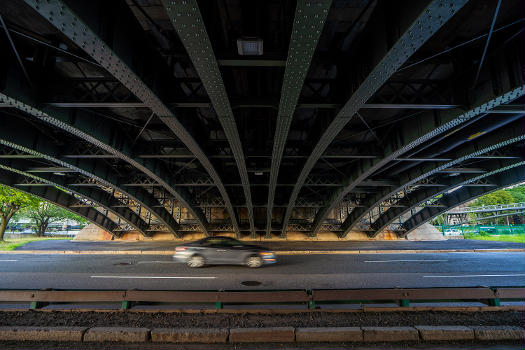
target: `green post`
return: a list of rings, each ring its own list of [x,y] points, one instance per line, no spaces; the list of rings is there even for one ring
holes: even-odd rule
[[[223,309],[223,302],[217,302],[215,303],[216,309],[217,310]]]
[[[410,305],[410,303],[408,299],[401,299],[401,304],[400,302],[401,307],[409,307]]]
[[[36,301],[32,301],[30,304],[30,309],[38,309],[43,307],[44,305],[45,307],[45,303]]]
[[[127,310],[131,308],[132,302],[125,300],[121,302],[121,310]]]
[[[493,299],[489,299],[489,305],[492,306],[500,306],[500,300],[499,298],[495,298]]]
[[[315,303],[316,302],[311,299],[312,291],[313,290],[306,290],[306,293],[310,296],[310,300],[308,302],[308,309],[315,309],[316,306]]]

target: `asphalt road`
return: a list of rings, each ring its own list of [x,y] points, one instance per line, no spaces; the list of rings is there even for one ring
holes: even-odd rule
[[[521,249],[525,249],[525,244],[519,243],[490,241],[468,240],[419,241],[415,241],[400,240],[398,241],[344,241],[326,242],[322,241],[280,242],[255,241],[246,243],[262,245],[275,250],[427,250],[450,249],[505,249],[510,248]],[[17,248],[19,250],[174,250],[175,246],[184,244],[181,242],[136,241],[132,242],[126,241],[99,241],[93,242],[62,240],[52,240],[48,241],[40,241],[32,242]]]
[[[525,253],[450,253],[430,254],[421,253],[417,254],[368,254],[306,255],[279,256],[277,264],[255,269],[239,266],[210,266],[199,269],[192,269],[182,264],[176,264],[167,255],[52,255],[0,254],[0,289],[39,289],[44,288],[67,289],[181,289],[223,289],[234,290],[275,289],[356,288],[368,288],[462,286],[525,286]],[[245,281],[261,282],[259,286],[244,286]]]

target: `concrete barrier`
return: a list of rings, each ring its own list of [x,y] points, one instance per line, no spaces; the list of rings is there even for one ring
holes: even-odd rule
[[[423,340],[433,341],[450,340],[469,340],[474,339],[474,332],[472,328],[464,326],[414,326],[419,332]]]
[[[141,342],[145,342],[149,340],[150,330],[146,328],[118,327],[95,327],[87,330],[85,333],[83,338],[85,342],[127,342],[132,343]]]
[[[475,339],[482,340],[525,340],[525,331],[523,328],[512,326],[471,326],[474,332]]]
[[[309,328],[296,328],[295,333],[295,338],[297,342],[359,342],[363,341],[363,332],[361,328],[357,327],[313,327]]]
[[[411,327],[362,327],[363,331],[363,340],[366,342],[388,342],[411,341],[419,341],[419,333],[415,328]]]
[[[295,338],[295,329],[292,327],[269,327],[267,328],[234,328],[230,329],[230,335],[229,339],[231,343],[254,342],[294,342]]]
[[[151,338],[153,342],[185,343],[225,343],[228,341],[229,331],[227,328],[159,328],[151,330]]]
[[[20,326],[6,326],[4,327],[0,327],[0,341],[14,340],[15,341],[52,341],[77,342],[82,341],[83,334],[89,328],[85,327],[42,327]]]

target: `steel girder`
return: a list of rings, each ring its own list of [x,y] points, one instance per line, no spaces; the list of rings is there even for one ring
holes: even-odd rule
[[[133,157],[132,147],[122,134],[118,132],[114,124],[95,115],[81,111],[74,111],[68,112],[48,107],[42,111],[31,106],[33,102],[29,96],[19,92],[16,88],[14,77],[7,79],[5,91],[11,96],[0,93],[0,100],[4,100],[13,107],[25,112],[47,123],[57,127],[97,146],[136,167],[136,168],[152,178],[178,199],[182,196],[186,197],[186,201],[180,201],[186,205],[191,200],[189,195],[186,190],[178,188],[175,191],[175,185],[172,179],[170,179],[167,172],[164,167],[159,161],[151,159],[142,159]],[[163,217],[168,217],[172,215],[164,208],[165,214],[159,209],[156,215],[158,216],[162,213]],[[14,95],[18,97],[17,99],[10,97]],[[178,193],[177,197],[174,193]]]
[[[497,71],[491,71],[495,76],[471,94],[471,105],[467,111],[457,109],[445,111],[436,111],[431,114],[425,115],[417,120],[412,120],[402,123],[398,128],[397,135],[390,138],[384,148],[384,155],[375,159],[360,161],[350,173],[348,177],[343,180],[343,188],[338,188],[330,194],[327,205],[318,211],[313,226],[314,235],[330,211],[346,194],[379,169],[402,155],[427,141],[452,129],[484,113],[489,113],[494,109],[501,109],[506,104],[520,97],[525,95],[525,85],[522,77],[514,73],[520,71],[520,62],[515,59],[511,61],[507,59],[507,66],[503,67]]]
[[[525,181],[525,166],[520,166],[493,175],[486,178],[488,180],[492,183],[498,185],[487,192],[485,188],[479,187],[462,187],[462,188],[444,196],[438,202],[444,206],[441,207],[425,207],[402,224],[403,231],[399,235],[405,235],[435,217],[446,212],[451,209],[464,203],[484,195],[503,188]]]
[[[94,179],[98,182],[106,186],[113,188],[131,198],[151,213],[155,215],[168,229],[174,236],[179,236],[178,229],[179,225],[168,211],[164,208],[155,207],[159,202],[148,192],[140,188],[131,188],[123,189],[111,168],[103,163],[87,159],[67,159],[60,155],[64,152],[49,140],[44,134],[34,129],[28,128],[28,124],[16,119],[11,119],[3,115],[3,126],[0,130],[0,143],[12,148],[41,157],[65,167],[71,168],[88,177]]]
[[[15,184],[21,182],[24,178],[23,176],[4,170],[0,170],[0,183],[4,185],[27,193],[38,197],[70,211],[74,212],[93,223],[102,229],[107,231],[113,234],[118,225],[113,221],[102,213],[90,207],[71,207],[78,201],[74,196],[54,187],[15,186]]]
[[[512,168],[525,165],[525,161],[507,160],[493,160],[484,168],[487,172],[485,174],[477,176],[472,175],[468,176],[462,175],[449,178],[445,188],[420,188],[402,198],[399,202],[404,207],[391,207],[386,209],[371,225],[373,232],[368,236],[373,237],[385,229],[396,220],[426,202],[459,186],[464,186]]]
[[[139,64],[140,58],[144,56],[144,49],[153,57],[158,57],[157,53],[148,47],[139,46],[136,42],[147,44],[148,40],[133,16],[130,9],[122,2],[114,3],[110,5],[119,6],[119,12],[112,20],[113,32],[112,38],[113,42],[118,44],[110,46],[103,41],[92,28],[100,28],[104,26],[96,26],[98,18],[94,16],[82,18],[74,12],[62,0],[48,0],[44,2],[33,0],[24,1],[38,12],[60,31],[81,48],[133,93],[182,141],[195,156],[213,179],[226,204],[235,232],[239,234],[237,219],[227,192],[218,174],[209,159],[194,138],[157,94],[155,83],[162,78],[154,74],[162,70],[157,66],[153,66],[147,62],[143,66]],[[207,223],[204,215],[200,209],[166,183],[165,179],[156,175],[147,167],[136,161],[135,165],[142,171],[158,178],[160,183],[167,184],[166,189],[179,199],[190,211],[202,227],[203,231],[207,234]],[[68,2],[68,4],[78,6],[90,11],[90,7],[95,8],[103,2],[94,3],[90,2],[88,7],[80,2]],[[133,160],[129,156],[126,161]]]
[[[467,0],[462,0],[450,2],[449,6],[443,6],[443,1],[433,0],[417,17],[398,40],[360,84],[324,132],[308,158],[298,178],[290,197],[283,220],[282,232],[285,233],[297,197],[309,173],[334,139],[355,114],[373,95],[402,64],[455,14],[463,7]],[[384,50],[378,48],[379,53]],[[320,227],[320,223],[316,222],[317,226]],[[378,45],[382,45],[378,39]],[[320,215],[324,218],[325,214]]]
[[[520,121],[511,125],[514,127],[506,127],[498,130],[484,137],[472,141],[468,143],[455,153],[455,159],[449,162],[425,164],[419,167],[414,167],[399,175],[398,184],[393,188],[387,187],[377,194],[365,199],[364,207],[353,210],[343,223],[341,227],[343,231],[340,237],[345,237],[364,216],[370,211],[395,194],[412,185],[417,182],[453,165],[458,164],[474,157],[525,139],[525,125],[521,119]]]
[[[33,174],[27,173],[27,162],[17,159],[0,160],[0,168],[13,172],[52,186],[57,186],[88,200],[92,202],[117,216],[121,220],[129,224],[134,229],[147,236],[147,231],[148,225],[140,216],[133,212],[130,208],[118,206],[118,201],[114,196],[95,187],[73,187],[68,185],[63,176],[55,175],[51,173],[40,174],[37,176]]]
[[[251,234],[255,236],[254,216],[250,184],[242,145],[231,106],[211,44],[196,0],[179,1],[161,0],[170,19],[194,66],[202,82],[227,138],[238,169],[244,192]]]
[[[282,87],[273,146],[269,183],[267,213],[266,236],[270,235],[272,228],[273,205],[280,165],[289,130],[299,97],[312,59],[326,19],[332,0],[316,0],[312,1],[304,0],[297,3],[291,38]]]

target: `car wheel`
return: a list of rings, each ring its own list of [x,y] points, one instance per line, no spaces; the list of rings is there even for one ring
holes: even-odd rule
[[[249,256],[246,261],[246,265],[251,268],[258,268],[262,266],[263,265],[263,261],[260,257],[256,256]]]
[[[187,260],[187,264],[188,266],[193,268],[197,268],[201,267],[205,265],[205,261],[203,257],[199,255],[193,255]]]

